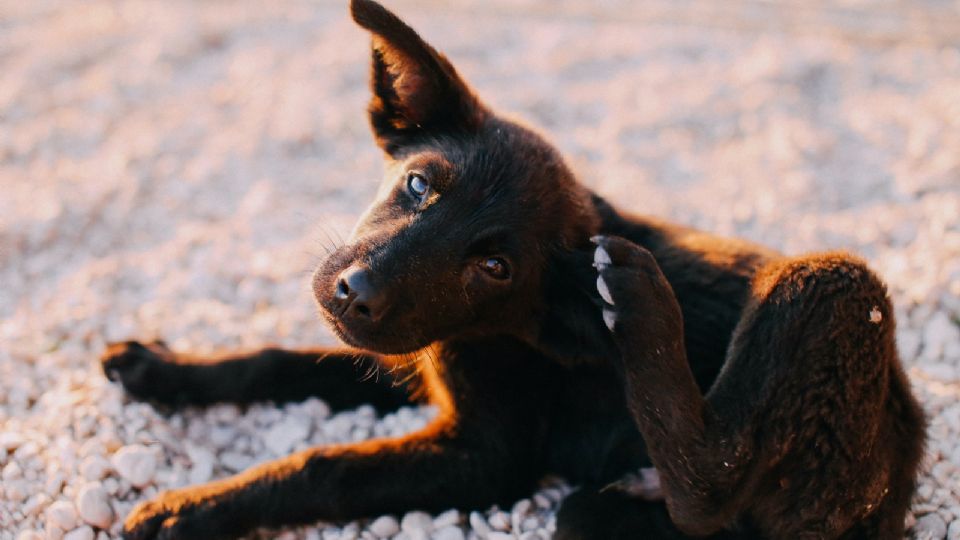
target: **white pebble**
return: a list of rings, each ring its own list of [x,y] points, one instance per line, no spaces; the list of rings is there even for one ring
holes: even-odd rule
[[[460,524],[461,516],[459,511],[455,509],[451,509],[442,513],[433,519],[433,529],[442,529],[446,527]]]
[[[530,510],[532,506],[532,503],[530,499],[522,499],[516,503],[515,503],[511,511],[511,528],[515,533],[520,532],[524,518]]]
[[[918,540],[940,540],[944,539],[947,533],[947,528],[943,519],[937,513],[931,513],[919,518],[914,526],[915,538]]]
[[[491,531],[490,527],[483,515],[475,511],[470,513],[469,518],[469,522],[472,529],[477,532],[477,534],[483,538],[487,537]]]
[[[28,499],[21,510],[26,516],[37,516],[43,508],[49,504],[50,499],[45,493],[38,493]]]
[[[137,488],[144,488],[153,481],[157,464],[154,452],[141,445],[130,445],[121,448],[112,456],[111,461],[114,467],[121,477]]]
[[[17,479],[22,477],[23,472],[20,466],[17,462],[11,462],[3,468],[2,475],[2,479],[5,481],[9,481]]]
[[[411,536],[419,532],[429,533],[433,528],[433,521],[430,515],[424,512],[416,511],[412,511],[404,515],[401,521],[400,526],[401,530]]]
[[[63,536],[63,540],[94,540],[95,534],[92,528],[88,526],[84,526],[77,529],[71,531],[67,533]]]
[[[923,357],[930,359],[939,359],[950,343],[960,340],[960,329],[950,319],[949,315],[945,312],[941,310],[936,312],[928,322],[924,328],[924,342]]]
[[[87,523],[94,526],[105,529],[109,527],[113,522],[114,514],[108,500],[108,496],[99,482],[87,483],[79,489],[76,500],[76,507],[80,517]]]
[[[298,443],[303,442],[309,435],[309,424],[292,417],[288,417],[272,426],[267,432],[264,437],[264,441],[268,449],[276,456],[283,456],[290,453]]]
[[[110,463],[100,456],[98,455],[91,455],[84,458],[80,466],[80,474],[87,480],[94,481],[102,479],[110,469]]]
[[[369,525],[368,530],[374,534],[379,538],[389,538],[400,532],[400,525],[394,517],[390,516],[381,516],[375,520]]]
[[[210,451],[204,448],[188,445],[187,452],[191,462],[191,466],[189,470],[189,482],[192,484],[198,484],[208,482],[212,477],[216,456]]]
[[[235,452],[225,452],[220,455],[220,462],[223,467],[233,472],[238,472],[244,470],[253,464],[253,459],[246,455]]]
[[[11,482],[8,482],[5,487],[6,497],[10,500],[16,502],[21,502],[27,498],[28,492],[23,481],[15,481]]]
[[[39,532],[31,530],[25,530],[20,532],[16,538],[18,540],[44,540],[44,536]]]
[[[465,536],[463,532],[459,527],[453,526],[446,526],[434,532],[431,536],[432,540],[465,540]]]
[[[960,540],[960,515],[954,514],[954,521],[950,525],[948,529],[947,536],[947,540]]]
[[[495,530],[506,531],[510,529],[511,523],[509,514],[502,511],[496,511],[489,517],[488,522]]]
[[[74,529],[77,525],[77,513],[74,505],[72,502],[60,500],[53,503],[46,509],[45,516],[48,525],[52,525],[64,531],[68,531]]]
[[[490,533],[486,536],[486,540],[515,540],[514,535],[504,532],[495,531]]]

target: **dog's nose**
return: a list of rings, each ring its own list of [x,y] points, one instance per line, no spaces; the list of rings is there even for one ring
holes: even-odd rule
[[[387,305],[387,297],[383,288],[376,286],[373,282],[370,269],[358,266],[351,266],[340,274],[336,282],[335,296],[342,306],[341,314],[345,317],[354,317],[367,319],[375,321],[381,317]]]

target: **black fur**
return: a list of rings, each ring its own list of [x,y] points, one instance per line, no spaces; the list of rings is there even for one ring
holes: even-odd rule
[[[566,501],[559,515],[557,539],[685,538],[691,535],[721,538],[900,538],[923,443],[924,421],[896,354],[893,313],[884,285],[859,259],[837,252],[790,259],[759,247],[648,218],[623,214],[577,183],[556,150],[530,129],[500,118],[483,106],[447,61],[398,18],[371,0],[352,0],[353,19],[373,33],[370,121],[389,164],[381,193],[349,241],[325,261],[314,275],[314,290],[324,318],[355,351],[265,351],[206,360],[175,354],[163,345],[129,342],[111,346],[103,358],[104,370],[135,396],[168,405],[264,400],[287,401],[318,394],[337,410],[370,402],[383,411],[417,400],[436,404],[440,415],[424,430],[402,438],[312,449],[210,484],[166,492],[134,509],[125,521],[125,538],[201,539],[235,537],[258,527],[357,518],[414,509],[481,508],[527,496],[544,474],[556,473],[583,487]],[[631,496],[623,476],[652,465],[660,472],[663,501]],[[364,377],[366,368],[380,366],[380,377]],[[610,257],[593,264],[596,248]]]

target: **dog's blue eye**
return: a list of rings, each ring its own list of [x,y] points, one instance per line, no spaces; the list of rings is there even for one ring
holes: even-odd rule
[[[418,174],[410,173],[407,179],[407,187],[409,192],[417,199],[423,199],[429,189],[429,185],[423,177]]]
[[[479,265],[487,274],[496,279],[503,280],[510,277],[510,272],[508,264],[503,258],[497,257],[490,257],[479,261]]]

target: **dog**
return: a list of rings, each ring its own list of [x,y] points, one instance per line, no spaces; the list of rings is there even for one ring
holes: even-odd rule
[[[410,510],[475,509],[522,499],[548,472],[561,475],[580,488],[560,508],[555,539],[716,538],[901,539],[924,443],[925,421],[897,355],[893,310],[884,284],[861,260],[839,251],[791,258],[741,240],[723,238],[649,217],[626,215],[579,183],[556,149],[536,132],[489,110],[445,58],[395,15],[371,0],[352,0],[351,16],[372,35],[370,124],[388,165],[381,188],[347,243],[335,249],[316,271],[311,283],[323,318],[350,348],[309,351],[271,349],[202,360],[177,353],[160,343],[112,343],[101,360],[105,372],[136,398],[169,405],[298,400],[318,395],[335,410],[371,404],[382,412],[415,402],[432,403],[439,412],[427,427],[408,436],[311,449],[209,484],[168,491],[135,507],[124,522],[125,539],[229,539],[265,527],[351,519]]]

